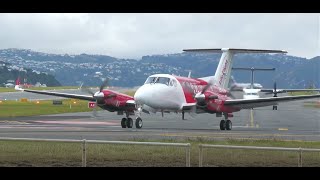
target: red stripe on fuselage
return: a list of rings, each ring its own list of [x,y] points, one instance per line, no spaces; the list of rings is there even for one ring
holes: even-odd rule
[[[196,101],[193,96],[193,93],[187,88],[186,88],[184,84],[187,83],[189,87],[193,90],[195,94],[202,91],[202,90],[208,83],[205,81],[201,79],[196,79],[184,77],[176,76],[174,76],[179,82],[181,85],[183,89],[183,94],[184,92],[185,98],[187,103],[195,103]],[[227,92],[226,90],[221,88],[214,85],[207,90],[207,92],[213,92],[211,93],[216,94],[219,96],[225,96]],[[226,98],[221,98],[224,99]]]
[[[184,95],[187,103],[194,103],[196,102],[193,96],[193,92],[189,92],[191,91],[185,87],[185,83],[187,83],[190,88],[191,86],[192,91],[194,91],[194,93],[197,93],[201,91],[204,87],[204,86],[208,84],[206,81],[199,79],[188,78],[186,77],[175,76],[175,77],[179,82],[181,85],[182,86]]]

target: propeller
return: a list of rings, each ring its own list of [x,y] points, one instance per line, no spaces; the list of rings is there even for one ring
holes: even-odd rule
[[[85,92],[92,95],[93,97],[94,95],[94,93],[91,89],[87,88],[81,88],[81,91]]]
[[[281,91],[277,90],[277,86],[275,81],[274,83],[274,87],[272,91],[273,92],[267,92],[264,94],[273,94],[273,97],[279,97],[277,95],[278,93],[282,93],[284,91]]]
[[[95,92],[94,93],[91,89],[87,88],[82,88],[81,86],[81,91],[85,92],[91,95],[92,95],[92,96],[95,100],[95,106],[93,110],[93,116],[96,117],[97,117],[97,112],[96,107],[97,109],[98,104],[102,104],[104,103],[104,99],[111,98],[111,97],[115,97],[117,95],[115,94],[108,94],[106,97],[103,92],[102,92],[104,88],[108,85],[108,79],[106,78],[100,86],[99,89],[99,91]]]
[[[99,92],[103,92],[102,91],[108,84],[108,79],[106,78],[101,85],[99,89]]]

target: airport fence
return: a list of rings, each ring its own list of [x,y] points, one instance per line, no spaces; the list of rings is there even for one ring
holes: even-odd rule
[[[302,147],[297,148],[293,148],[277,147],[267,147],[249,146],[242,146],[224,145],[217,145],[203,144],[199,144],[199,167],[202,167],[203,165],[203,149],[208,148],[227,149],[239,149],[258,150],[264,150],[283,151],[290,151],[297,152],[298,156],[298,167],[302,167],[302,153],[305,152],[320,152],[320,149],[306,148],[300,148]]]
[[[155,146],[166,146],[179,147],[183,147],[185,148],[186,156],[186,167],[190,167],[190,151],[191,147],[190,143],[172,143],[152,142],[145,142],[125,141],[114,141],[94,140],[90,140],[82,139],[84,140],[66,139],[49,139],[29,138],[0,138],[0,140],[7,141],[28,141],[49,142],[58,142],[77,143],[81,143],[82,145],[82,167],[86,167],[87,163],[87,145],[88,143],[99,144],[108,144],[129,145],[134,145]]]

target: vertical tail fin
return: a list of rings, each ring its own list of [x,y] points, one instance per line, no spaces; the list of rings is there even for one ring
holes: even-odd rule
[[[16,81],[15,90],[23,91],[25,89],[20,88],[20,77],[18,77]]]
[[[19,76],[16,80],[16,85],[20,85],[20,78]]]
[[[224,48],[221,48],[217,49],[187,49],[182,51],[193,52],[216,53],[223,52],[221,57],[214,76],[214,84],[224,89],[227,89],[229,82],[231,74],[231,70],[233,62],[233,58],[234,54],[239,53],[287,53],[286,51],[280,50],[270,50],[250,49],[242,49]]]

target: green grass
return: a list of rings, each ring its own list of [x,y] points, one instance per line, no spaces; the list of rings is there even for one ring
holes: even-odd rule
[[[304,103],[304,107],[315,108],[320,108],[320,101],[316,102],[317,101],[313,102],[306,102]]]
[[[17,91],[13,88],[10,88],[0,87],[0,93],[3,92],[12,92]]]
[[[87,166],[185,166],[186,161],[185,156],[185,149],[181,148],[156,146],[132,145],[87,144]],[[81,162],[82,152],[80,143],[35,142],[11,141],[0,141],[0,166],[81,166]],[[204,149],[203,166],[293,166],[297,166],[298,162],[298,152],[293,152],[272,151],[254,150],[241,150],[219,149]],[[320,148],[320,142],[285,141],[275,140],[234,140],[230,139],[225,141],[211,141],[199,138],[195,140],[162,140],[162,142],[170,142],[191,143],[191,166],[198,166],[199,155],[198,146],[200,143],[205,144],[218,144],[231,145],[254,146],[298,147],[311,148]],[[320,153],[304,152],[302,157],[303,161],[303,166],[320,166]],[[136,141],[155,141],[146,139],[132,139]]]
[[[92,108],[88,108],[88,101],[73,100],[67,99],[66,100],[62,100],[63,104],[61,105],[54,105],[53,106],[52,101],[48,100],[44,101],[39,101],[38,105],[35,101],[24,102],[16,101],[1,101],[0,104],[0,117],[8,117],[29,116],[39,115],[54,114],[66,113],[73,112],[85,112],[94,110]],[[97,108],[98,111],[101,108]],[[71,103],[71,107],[70,109],[70,105]]]
[[[318,93],[317,91],[302,91],[300,92],[289,92],[288,94],[292,96],[307,95],[319,94]]]

